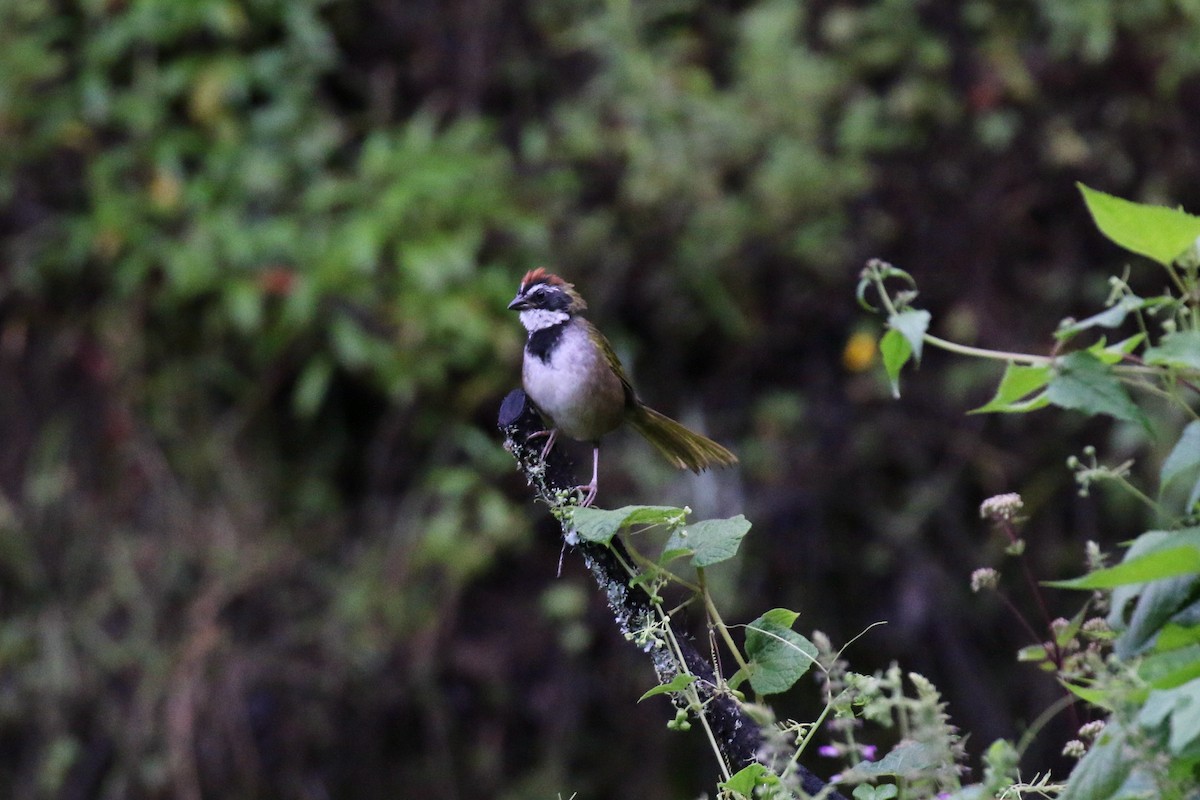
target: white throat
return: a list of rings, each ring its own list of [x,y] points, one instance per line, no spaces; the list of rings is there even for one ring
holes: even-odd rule
[[[570,316],[567,312],[533,308],[521,311],[519,315],[521,323],[531,333],[551,327],[566,322]]]

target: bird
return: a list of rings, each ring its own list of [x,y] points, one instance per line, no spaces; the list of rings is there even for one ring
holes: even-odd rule
[[[593,444],[593,468],[591,482],[576,489],[586,493],[579,505],[591,506],[598,492],[599,439],[626,424],[635,429],[675,467],[699,472],[713,465],[730,466],[739,460],[729,449],[645,405],[638,397],[612,346],[599,330],[582,315],[588,305],[572,284],[540,267],[525,274],[508,309],[516,311],[528,335],[523,354],[522,383],[526,395],[549,426],[547,430],[532,435],[549,437],[540,455],[543,462],[561,433],[571,439]]]

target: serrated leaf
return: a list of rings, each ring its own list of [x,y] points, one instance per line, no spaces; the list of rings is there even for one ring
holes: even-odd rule
[[[1096,225],[1107,238],[1127,250],[1150,258],[1168,267],[1200,237],[1200,219],[1181,210],[1132,202],[1090,188],[1079,182],[1079,188]]]
[[[1150,430],[1149,420],[1130,398],[1124,388],[1109,367],[1089,353],[1081,351],[1067,355],[1056,362],[1056,370],[1047,387],[1046,396],[1049,402],[1063,408],[1077,410],[1090,414],[1106,414],[1125,421],[1135,422]]]
[[[815,661],[817,653],[816,647],[806,638],[790,629],[798,614],[787,609],[777,608],[765,613],[747,626],[745,646],[749,669],[749,678],[751,685],[757,693],[764,695],[784,692],[805,674]]]
[[[1009,362],[994,397],[985,405],[973,410],[968,413],[1024,413],[1048,405],[1049,401],[1041,390],[1045,388],[1053,374],[1050,367],[1041,365],[1022,365]]]
[[[1136,760],[1133,749],[1125,747],[1126,734],[1116,722],[1110,722],[1099,735],[1092,747],[1071,773],[1067,786],[1060,796],[1060,800],[1108,800],[1118,791],[1135,766]]]
[[[1164,462],[1160,472],[1160,496],[1175,484],[1191,485],[1184,506],[1185,512],[1200,502],[1200,421],[1193,421],[1184,428],[1179,440]]]
[[[918,364],[921,359],[923,348],[924,336],[928,329],[931,319],[931,313],[925,310],[913,309],[908,309],[888,317],[888,323],[891,328],[900,332],[909,344],[914,359]]]
[[[1159,346],[1148,348],[1143,355],[1146,364],[1167,366],[1182,369],[1200,371],[1200,331],[1176,331],[1162,337]]]
[[[912,355],[912,349],[907,339],[897,329],[889,329],[881,338],[879,348],[883,364],[891,385],[894,398],[899,399],[900,395],[899,382],[899,376],[902,368]]]
[[[683,523],[686,513],[683,509],[663,506],[628,506],[616,509],[601,509],[589,507],[575,507],[570,510],[571,525],[583,540],[596,543],[608,544],[621,529],[635,525],[646,526],[662,525],[672,528]]]
[[[667,551],[683,549],[693,553],[692,564],[696,567],[703,568],[727,560],[735,555],[742,540],[751,527],[751,523],[742,515],[727,519],[702,520],[675,531],[668,540],[665,546]]]
[[[658,685],[647,691],[638,699],[639,703],[646,699],[657,695],[676,692],[680,692],[684,690],[698,679],[696,675],[685,673],[677,673],[668,683]]]

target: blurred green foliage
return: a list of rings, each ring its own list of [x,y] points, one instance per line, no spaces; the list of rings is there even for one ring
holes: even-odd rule
[[[949,372],[935,362],[905,411],[843,351],[854,331],[848,289],[865,254],[884,254],[914,270],[939,316],[998,345],[1067,312],[1083,290],[1074,270],[1099,254],[1084,235],[1071,180],[1196,207],[1194,2],[840,3],[585,0],[518,4],[381,0],[11,0],[0,5],[0,753],[0,793],[32,797],[269,797],[503,794],[507,787],[639,797],[675,792],[661,736],[626,716],[628,691],[613,710],[577,688],[589,676],[625,673],[603,644],[552,660],[556,631],[538,609],[559,550],[532,538],[531,511],[491,428],[498,399],[516,382],[522,331],[503,309],[522,270],[547,263],[577,281],[650,399],[670,412],[687,398],[746,459],[741,507],[777,544],[745,602],[804,608],[842,640],[893,610],[875,604],[927,582],[922,571],[974,566],[946,542],[970,540],[977,496],[1014,488],[1050,503],[1069,431],[960,421],[961,394],[981,391],[992,376]],[[939,667],[970,685],[972,669],[929,646],[930,607],[906,605],[892,653],[941,683]],[[632,479],[659,473],[608,458],[612,490],[648,503]],[[864,562],[881,590],[851,603],[830,587],[860,580]],[[636,778],[611,771],[625,754],[661,766]],[[992,440],[1027,442],[1013,461],[990,459]],[[579,721],[587,717],[610,754],[601,760]],[[991,707],[1008,712],[1002,679]]]

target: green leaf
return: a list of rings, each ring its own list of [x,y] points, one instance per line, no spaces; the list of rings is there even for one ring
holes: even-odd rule
[[[1175,484],[1191,485],[1184,507],[1185,513],[1200,502],[1200,421],[1194,421],[1185,427],[1179,440],[1162,465],[1160,476],[1160,496]]]
[[[1028,366],[1009,362],[994,397],[985,405],[973,410],[969,413],[1022,413],[1042,408],[1050,403],[1042,391],[1049,382],[1053,373],[1049,366]]]
[[[1163,652],[1185,647],[1195,644],[1200,644],[1200,625],[1189,625],[1167,624],[1161,631],[1156,644],[1156,651]]]
[[[639,525],[647,527],[661,525],[673,528],[683,524],[686,514],[683,509],[663,506],[638,506],[632,505],[612,510],[587,507],[575,507],[570,510],[571,525],[583,540],[596,543],[608,544],[615,535],[623,528]]]
[[[1200,372],[1200,331],[1177,331],[1163,336],[1159,346],[1146,349],[1144,359],[1147,364],[1166,366]]]
[[[1150,258],[1168,267],[1200,237],[1200,219],[1181,210],[1132,202],[1090,188],[1078,182],[1086,204],[1099,230],[1113,242],[1130,251]]]
[[[815,661],[817,653],[816,647],[806,638],[790,629],[799,614],[780,607],[767,612],[748,625],[745,640],[745,647],[749,662],[749,679],[752,687],[758,693],[764,695],[784,692],[805,674]]]
[[[1154,689],[1170,689],[1200,678],[1200,643],[1188,646],[1151,654],[1144,657],[1138,665],[1138,675]],[[1161,645],[1162,633],[1155,645],[1156,651]]]
[[[852,767],[855,773],[871,777],[892,776],[905,777],[943,766],[944,749],[919,742],[909,742],[897,745],[882,758],[875,762],[863,761]]]
[[[1017,657],[1018,662],[1031,663],[1039,663],[1048,660],[1048,653],[1045,646],[1041,645],[1030,645],[1022,647],[1018,650]]]
[[[1107,365],[1111,365],[1121,362],[1125,356],[1132,352],[1145,338],[1145,334],[1139,333],[1107,347],[1104,338],[1087,348],[1088,352]]]
[[[1132,401],[1109,367],[1089,353],[1080,351],[1068,355],[1056,361],[1056,373],[1051,379],[1046,391],[1046,398],[1053,404],[1063,408],[1078,410],[1088,414],[1106,414],[1121,420],[1139,423],[1146,429],[1150,430],[1149,419]]]
[[[761,763],[755,762],[748,765],[731,776],[729,780],[719,784],[721,788],[730,792],[734,792],[749,799],[754,796],[755,787],[759,785],[774,785],[779,783],[778,777],[772,773]]]
[[[908,309],[888,317],[888,322],[891,328],[900,332],[909,344],[914,360],[919,363],[922,355],[924,336],[932,319],[929,311],[914,309]]]
[[[1061,341],[1068,339],[1080,332],[1095,327],[1115,328],[1120,326],[1130,312],[1141,308],[1145,305],[1146,301],[1139,297],[1125,294],[1117,303],[1105,310],[1083,320],[1069,322],[1060,326],[1054,335]]]
[[[854,788],[852,796],[855,800],[892,800],[898,796],[898,788],[893,784],[887,784],[879,786],[874,786],[867,784],[862,784]]]
[[[1152,581],[1200,572],[1200,550],[1193,546],[1184,545],[1146,554],[1109,568],[1101,569],[1075,579],[1045,582],[1050,586],[1067,589],[1106,589]]]
[[[1144,727],[1153,728],[1161,725],[1170,717],[1168,747],[1173,754],[1179,755],[1200,737],[1200,680],[1194,680],[1175,688],[1152,691],[1137,718]]]
[[[333,372],[333,365],[328,359],[319,356],[311,358],[298,378],[292,397],[293,408],[298,417],[309,419],[315,415],[324,400]]]
[[[888,330],[881,338],[879,347],[884,367],[892,387],[893,395],[897,400],[900,396],[899,383],[899,375],[902,368],[912,355],[912,349],[910,344],[903,334],[894,328]]]
[[[1142,652],[1153,641],[1165,624],[1188,603],[1198,578],[1194,573],[1153,580],[1147,583],[1133,583],[1118,585],[1113,589],[1108,625],[1119,634],[1114,644],[1116,653],[1123,658]],[[1150,531],[1137,537],[1130,547],[1121,565],[1134,562],[1154,553],[1186,547],[1194,551],[1200,550],[1200,526],[1172,532]]]
[[[742,540],[751,527],[751,523],[742,515],[727,519],[702,520],[675,531],[668,540],[665,546],[666,553],[685,549],[693,554],[692,563],[695,567],[703,568],[730,559],[735,555]]]
[[[657,695],[676,692],[680,692],[684,690],[699,678],[695,675],[687,673],[677,673],[670,682],[656,686],[644,693],[638,700],[639,703],[646,699]]]
[[[1068,682],[1062,684],[1073,694],[1088,703],[1097,707],[1106,709],[1110,711],[1115,710],[1111,693],[1103,689],[1094,688]]]
[[[1118,791],[1135,766],[1137,757],[1134,750],[1125,746],[1126,734],[1119,724],[1111,721],[1100,734],[1092,747],[1071,773],[1067,786],[1060,796],[1060,800],[1108,800]]]

